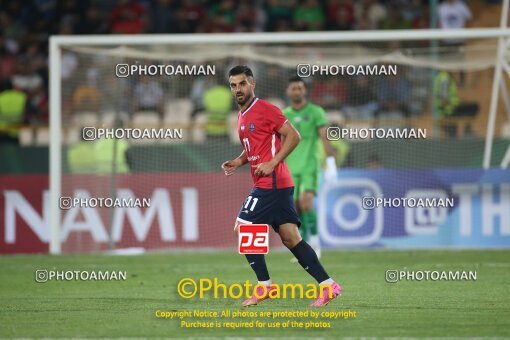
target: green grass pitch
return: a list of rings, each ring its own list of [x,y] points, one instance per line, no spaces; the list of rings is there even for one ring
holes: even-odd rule
[[[201,278],[217,277],[221,283],[241,283],[254,277],[244,258],[234,252],[194,252],[149,254],[136,256],[82,255],[69,256],[0,256],[0,338],[39,337],[232,337],[319,337],[328,338],[374,336],[419,337],[453,336],[458,337],[510,337],[510,251],[506,250],[438,251],[324,251],[323,263],[327,271],[343,285],[344,295],[321,310],[334,311],[349,310],[357,312],[357,318],[331,320],[331,329],[291,329],[182,329],[179,320],[158,319],[155,315],[156,310],[174,311],[199,310],[220,311],[225,309],[240,310],[240,299],[183,299],[176,294],[177,282],[184,277]],[[34,276],[35,269],[62,270],[126,270],[127,281],[94,282],[90,281],[53,281],[45,283],[35,283]],[[477,272],[477,281],[405,281],[392,284],[384,282],[387,269],[412,270],[465,270]],[[313,281],[299,265],[290,263],[290,252],[275,252],[268,256],[267,260],[272,279],[278,283],[312,283]],[[248,311],[306,311],[311,301],[305,299],[267,300]]]

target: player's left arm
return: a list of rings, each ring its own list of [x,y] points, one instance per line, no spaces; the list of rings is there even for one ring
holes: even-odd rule
[[[327,130],[326,126],[323,126],[318,128],[318,133],[320,138],[322,142],[327,156],[336,158],[336,151],[334,147],[331,144],[328,138],[327,137]]]
[[[260,163],[255,171],[255,175],[262,176],[269,176],[273,172],[274,168],[290,154],[295,148],[298,144],[301,139],[301,137],[299,133],[292,124],[288,121],[286,121],[277,132],[282,136],[282,143],[280,151],[275,155],[271,161]]]
[[[326,162],[326,168],[324,174],[324,178],[328,181],[334,181],[337,177],[336,153],[335,148],[331,144],[327,136],[327,131],[326,127],[318,127],[318,133],[323,144],[325,151],[327,155]]]
[[[322,142],[325,151],[327,156],[326,161],[326,168],[324,172],[324,177],[326,181],[332,181],[336,180],[337,176],[336,151],[327,137],[327,129],[328,121],[326,113],[320,106],[315,113],[314,119],[316,124],[319,137]]]

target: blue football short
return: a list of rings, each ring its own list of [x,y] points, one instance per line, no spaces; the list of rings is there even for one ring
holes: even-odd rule
[[[292,223],[300,227],[301,222],[297,213],[293,198],[294,187],[278,189],[264,189],[255,187],[246,198],[241,208],[237,218],[239,222],[253,224],[270,224],[277,233],[279,226],[286,223]]]

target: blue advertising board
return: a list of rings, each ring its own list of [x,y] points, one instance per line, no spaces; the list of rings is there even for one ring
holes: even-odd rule
[[[435,247],[480,248],[503,248],[510,247],[510,170],[498,169],[392,169],[355,170],[341,169],[335,182],[322,182],[317,200],[319,232],[322,244],[327,247],[431,248]],[[374,200],[381,204],[377,207]]]

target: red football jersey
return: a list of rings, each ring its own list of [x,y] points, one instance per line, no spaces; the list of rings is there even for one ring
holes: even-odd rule
[[[279,151],[281,147],[281,135],[277,132],[287,120],[287,119],[279,109],[270,103],[255,97],[249,106],[243,111],[238,113],[238,132],[240,140],[246,153],[251,170],[252,179],[255,187],[266,189],[277,189],[290,187],[294,186],[291,175],[286,165],[283,161],[278,164],[271,175],[263,177],[254,175],[254,172],[258,164],[270,161]]]

